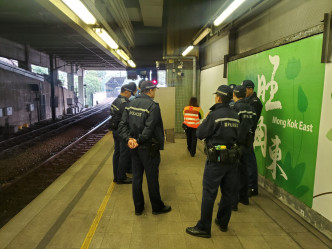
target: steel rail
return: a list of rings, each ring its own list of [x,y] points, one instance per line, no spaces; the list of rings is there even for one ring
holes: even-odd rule
[[[50,133],[52,133],[63,130],[63,129],[75,124],[79,122],[105,110],[108,105],[104,105],[96,109],[93,109],[93,112],[85,113],[86,114],[82,117],[81,115],[79,118],[77,117],[68,122],[64,125],[62,125],[56,129],[50,130],[49,129],[53,127],[48,126],[47,129],[48,127],[49,132],[40,134],[41,135],[35,136],[31,139],[29,139],[24,142],[15,145],[5,149],[0,152],[0,157],[4,154],[12,150],[19,149],[17,148],[22,147],[28,144],[49,136]]]
[[[37,166],[31,169],[22,175],[18,177],[13,181],[0,188],[0,193],[27,176],[43,166],[51,161],[64,153],[75,145],[82,140],[98,129],[106,123],[112,117],[108,117],[103,121],[86,133],[70,144],[68,145],[60,151],[55,154],[41,163]]]
[[[46,131],[51,128],[54,127],[61,125],[61,124],[71,122],[71,120],[74,120],[91,112],[95,111],[95,109],[99,109],[101,107],[109,105],[107,104],[100,106],[81,112],[78,114],[74,116],[67,118],[63,120],[60,120],[57,122],[44,126],[41,128],[19,135],[13,137],[2,141],[0,141],[0,146],[1,146],[6,143],[26,137],[32,135],[36,133],[40,133]]]

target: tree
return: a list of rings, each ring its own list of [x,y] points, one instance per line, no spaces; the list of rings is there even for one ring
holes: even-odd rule
[[[91,97],[93,94],[94,93],[106,90],[105,89],[105,83],[106,71],[91,71],[89,70],[85,71],[84,79],[84,83],[86,86],[87,105],[92,106],[92,97]]]

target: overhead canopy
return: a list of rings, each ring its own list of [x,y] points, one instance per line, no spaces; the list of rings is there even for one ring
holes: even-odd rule
[[[104,45],[96,35],[91,32],[92,28],[88,28],[82,21],[73,21],[73,13],[69,16],[62,12],[54,3],[58,3],[64,5],[61,0],[54,0],[50,1],[42,0],[7,0],[1,2],[0,13],[0,36],[11,41],[24,45],[28,45],[35,50],[48,54],[52,54],[66,62],[79,66],[85,69],[123,69],[129,65],[113,50]],[[150,66],[155,65],[155,61],[162,57],[162,22],[163,0],[101,0],[97,1],[85,0],[81,0],[98,20],[102,27],[106,29],[118,43],[121,49],[125,51],[138,66]]]

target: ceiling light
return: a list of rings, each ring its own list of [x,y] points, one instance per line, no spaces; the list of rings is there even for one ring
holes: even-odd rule
[[[89,25],[93,25],[97,22],[95,18],[89,11],[85,6],[80,0],[62,0],[79,18],[87,24]]]
[[[195,46],[190,45],[182,54],[182,56],[186,56],[194,47]]]
[[[193,43],[193,45],[197,45],[205,36],[209,34],[211,30],[210,28],[206,28],[195,40]]]
[[[131,60],[129,60],[127,61],[129,65],[133,68],[137,67],[136,66],[136,64]]]
[[[102,39],[113,49],[118,49],[119,46],[118,45],[111,37],[107,32],[107,31],[102,28],[95,28],[94,30],[98,36]]]
[[[116,52],[126,61],[130,60],[129,59],[129,56],[121,49],[117,49]]]
[[[228,7],[225,11],[223,11],[219,17],[214,21],[214,25],[216,26],[220,25],[223,21],[235,11],[245,0],[234,0]]]

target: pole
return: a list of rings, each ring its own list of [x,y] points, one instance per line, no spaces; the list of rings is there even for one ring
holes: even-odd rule
[[[55,121],[56,117],[55,107],[54,94],[55,92],[54,87],[55,83],[54,74],[54,58],[52,53],[49,57],[50,59],[50,68],[51,90],[51,98],[50,102],[51,106],[52,120]]]

